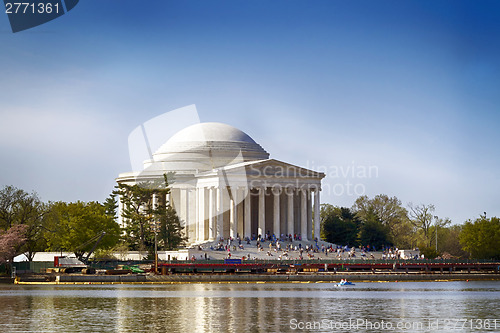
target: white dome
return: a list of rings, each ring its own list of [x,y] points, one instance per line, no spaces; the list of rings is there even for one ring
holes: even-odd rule
[[[145,161],[145,167],[151,167],[155,164],[162,163],[155,166],[168,171],[205,171],[220,167],[243,162],[267,159],[269,158],[269,154],[247,134],[240,130],[227,124],[210,122],[192,125],[178,132],[173,136],[153,154],[153,161]]]
[[[166,145],[170,145],[182,142],[210,142],[214,141],[223,142],[223,141],[230,142],[244,142],[256,144],[252,138],[242,131],[232,126],[223,123],[209,122],[207,123],[201,123],[190,126],[178,132],[167,141]]]

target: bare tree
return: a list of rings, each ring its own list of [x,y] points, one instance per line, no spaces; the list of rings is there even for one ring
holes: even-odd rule
[[[424,238],[427,247],[430,247],[431,238],[429,234],[430,229],[433,224],[435,206],[431,204],[427,205],[424,204],[416,205],[410,202],[408,205],[409,210],[409,214],[410,220],[415,229],[422,231]]]
[[[26,194],[24,191],[13,186],[5,186],[0,192],[0,229],[6,230],[10,229],[13,225],[18,224],[17,221],[19,214],[17,207],[19,203]]]

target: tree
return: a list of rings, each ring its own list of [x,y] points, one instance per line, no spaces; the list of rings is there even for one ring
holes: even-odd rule
[[[111,193],[105,201],[103,205],[104,205],[105,209],[105,214],[115,219],[117,211],[118,205],[118,203],[116,199],[116,195],[113,193]]]
[[[337,207],[327,204],[322,204],[320,213],[322,229],[322,238],[329,242],[341,245],[356,246],[357,244],[357,233],[358,235],[360,221],[350,209],[345,207]]]
[[[373,209],[369,209],[364,219],[361,223],[358,234],[358,240],[361,245],[369,245],[373,248],[379,249],[387,245],[392,245],[390,239],[388,227],[383,225],[378,216]]]
[[[425,205],[423,204],[415,206],[411,201],[408,205],[409,209],[410,220],[413,226],[417,232],[421,232],[423,236],[422,243],[420,247],[424,248],[429,248],[430,246],[429,230],[431,226],[433,219],[433,213],[435,209],[433,205]]]
[[[480,259],[500,259],[500,219],[496,217],[489,219],[486,216],[482,216],[473,222],[469,220],[464,225],[462,230],[459,235],[460,243],[463,247],[463,249],[469,253],[471,258]]]
[[[126,240],[132,249],[137,249],[142,251],[147,249],[151,250],[154,244],[154,226],[159,223],[160,243],[166,249],[173,249],[184,244],[186,239],[183,233],[183,228],[175,211],[166,198],[170,191],[168,180],[171,175],[164,174],[163,181],[147,181],[132,185],[124,184],[118,184],[115,191],[113,193],[120,196],[120,200],[123,204],[122,217],[125,222],[125,234]]]
[[[439,218],[438,216],[434,216],[434,222],[429,229],[429,238],[430,246],[433,246],[435,251],[439,254],[443,252],[444,233],[447,229],[445,228],[451,224],[451,220],[448,218]]]
[[[95,242],[88,242],[105,231],[105,235],[99,243],[98,247],[103,249],[110,248],[118,243],[120,235],[120,230],[119,226],[111,217],[106,214],[104,205],[97,202],[90,202],[86,203],[78,201],[74,203],[56,202],[51,204],[49,222],[45,235],[49,249],[54,251],[63,250],[74,252],[78,258],[88,251],[94,246]]]
[[[44,236],[45,231],[44,229],[47,222],[46,217],[48,213],[48,206],[39,199],[37,195],[35,193],[26,196],[19,202],[20,214],[19,223],[26,226],[25,236],[26,241],[23,247],[23,251],[27,257],[28,261],[32,261],[36,252],[43,251],[46,249],[46,244]]]
[[[459,240],[460,234],[463,228],[463,225],[454,225],[438,229],[439,246],[439,250],[442,254],[447,253],[455,257],[462,258],[468,257],[468,253],[464,250]]]
[[[5,231],[0,233],[0,264],[8,262],[12,262],[15,256],[21,253],[21,248],[26,240],[25,235],[26,229],[26,225],[16,225]]]
[[[186,238],[183,234],[183,227],[182,227],[178,216],[174,208],[169,204],[167,204],[166,207],[160,207],[157,212],[161,222],[160,232],[160,236],[161,244],[164,250],[173,250],[185,244]]]
[[[0,193],[0,225],[2,225],[4,230],[8,229],[15,225],[26,225],[24,236],[26,241],[25,241],[23,249],[29,261],[32,260],[36,252],[45,250],[45,244],[43,235],[44,231],[45,217],[48,211],[47,205],[43,203],[35,192],[29,193],[11,186],[6,186]]]
[[[12,186],[5,186],[0,192],[0,229],[5,230],[10,229],[13,225],[17,223],[18,214],[18,210],[16,207],[20,199],[26,194],[23,190],[16,188]]]
[[[433,240],[435,241],[436,228],[443,227],[451,223],[451,222],[448,218],[444,219],[439,218],[438,216],[434,216],[435,206],[431,204],[427,205],[423,204],[417,205],[410,203],[408,204],[409,210],[410,220],[415,229],[419,232],[421,232],[423,247],[430,248]]]
[[[154,182],[143,182],[139,184],[130,185],[121,183],[117,185],[114,194],[119,195],[120,200],[123,204],[122,217],[125,222],[124,228],[126,241],[133,250],[138,250],[143,251],[152,246],[153,239],[152,226],[154,219],[153,194],[155,194]]]
[[[384,194],[380,194],[371,199],[366,196],[359,197],[355,202],[352,209],[361,220],[368,220],[370,214],[374,213],[383,226],[387,228],[389,235],[389,241],[399,246],[406,245],[409,232],[408,212],[405,208],[401,206],[401,201],[396,197],[390,197]]]

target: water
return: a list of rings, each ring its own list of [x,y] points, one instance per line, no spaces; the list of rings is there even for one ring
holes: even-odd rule
[[[500,332],[500,282],[394,282],[390,283],[358,283],[354,286],[338,287],[331,283],[211,284],[137,285],[68,285],[28,286],[0,285],[0,332],[246,332],[414,332]]]

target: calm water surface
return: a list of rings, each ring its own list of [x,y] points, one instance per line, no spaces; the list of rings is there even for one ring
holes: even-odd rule
[[[361,283],[348,287],[337,287],[332,283],[240,284],[119,285],[0,286],[0,332],[302,332],[437,332],[500,332],[500,282],[421,282]]]

